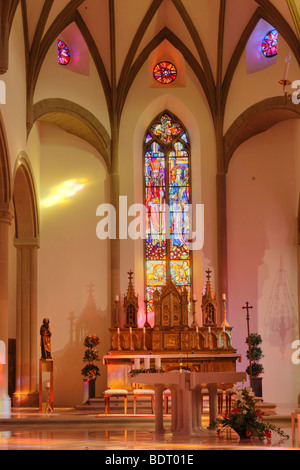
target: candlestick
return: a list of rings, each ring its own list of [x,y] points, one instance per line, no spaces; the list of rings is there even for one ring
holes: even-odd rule
[[[292,55],[288,54],[285,59],[284,76],[283,80],[285,80],[286,82],[288,75],[289,68],[290,66],[291,56]]]

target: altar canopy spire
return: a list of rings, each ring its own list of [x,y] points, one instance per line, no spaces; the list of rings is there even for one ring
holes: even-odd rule
[[[128,328],[132,327],[137,328],[138,298],[135,294],[133,283],[133,272],[130,270],[128,273],[129,282],[128,284],[127,293],[124,297],[123,307],[125,315],[125,327]]]
[[[206,272],[207,276],[206,286],[202,298],[202,306],[201,306],[203,314],[203,326],[217,326],[216,318],[217,320],[217,305],[216,296],[213,292],[211,282],[210,280],[212,271],[208,268]]]

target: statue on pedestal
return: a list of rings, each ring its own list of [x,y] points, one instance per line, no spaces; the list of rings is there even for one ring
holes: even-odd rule
[[[51,348],[51,337],[52,335],[49,324],[50,323],[48,318],[43,318],[43,323],[40,329],[41,341],[41,358],[44,359],[52,359]]]

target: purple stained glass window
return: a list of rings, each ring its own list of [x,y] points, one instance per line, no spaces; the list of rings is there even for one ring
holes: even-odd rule
[[[61,40],[59,40],[58,43],[58,63],[61,65],[66,65],[70,62],[71,54],[70,56],[70,51],[67,45]]]
[[[262,42],[261,46],[261,50],[263,55],[268,58],[276,56],[278,52],[278,33],[276,29],[273,29],[267,34]]]
[[[156,65],[153,70],[153,75],[156,81],[162,84],[169,84],[173,82],[176,79],[177,73],[176,67],[170,62],[166,61],[162,61],[157,64]]]

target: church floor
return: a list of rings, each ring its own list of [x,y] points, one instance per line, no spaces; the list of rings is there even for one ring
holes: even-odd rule
[[[270,442],[253,439],[241,442],[234,433],[218,438],[214,435],[204,435],[200,437],[188,437],[174,434],[169,431],[170,425],[170,416],[164,416],[165,434],[156,436],[154,425],[154,418],[150,415],[130,415],[112,414],[108,416],[84,412],[79,412],[73,409],[57,409],[49,416],[34,409],[13,409],[10,418],[6,419],[0,417],[0,450],[101,450],[118,455],[118,451],[135,451],[172,452],[181,451],[194,453],[201,450],[300,450],[296,433],[296,441],[292,442],[290,410],[286,408],[281,415],[271,416],[268,420],[288,434],[290,438],[283,440],[276,434]],[[208,427],[208,416],[203,416],[203,428]]]

